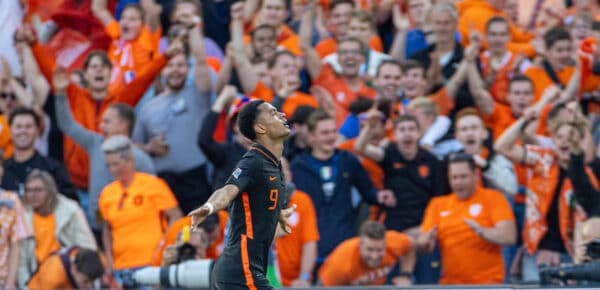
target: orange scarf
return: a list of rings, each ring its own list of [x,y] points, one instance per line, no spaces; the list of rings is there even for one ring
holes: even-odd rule
[[[551,149],[546,149],[534,146],[526,146],[527,158],[533,161],[528,163],[529,169],[528,187],[526,199],[526,213],[525,224],[523,230],[523,237],[528,253],[533,254],[536,250],[541,240],[545,235],[548,229],[546,217],[550,208],[559,180],[560,174],[560,170],[556,156]],[[566,177],[559,191],[559,228],[565,247],[571,256],[574,252],[573,238],[575,221],[585,219],[585,214],[581,207],[576,203],[573,193],[573,187],[570,180]],[[592,184],[597,188],[598,184],[590,170],[586,167],[586,171]]]

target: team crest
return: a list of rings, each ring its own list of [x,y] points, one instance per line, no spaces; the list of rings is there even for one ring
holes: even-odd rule
[[[429,167],[425,165],[422,165],[418,167],[419,175],[423,178],[424,178],[428,177],[430,172],[429,171]]]
[[[469,212],[471,216],[476,217],[480,214],[482,209],[482,205],[480,204],[474,204],[469,207]]]
[[[236,168],[232,174],[234,178],[238,179],[242,171],[241,168]]]

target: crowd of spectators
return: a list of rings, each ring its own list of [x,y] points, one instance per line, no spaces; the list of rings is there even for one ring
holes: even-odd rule
[[[229,237],[228,212],[215,213],[193,232],[186,214],[206,201],[214,189],[221,187],[253,142],[240,133],[237,118],[242,106],[260,98],[284,113],[293,131],[285,144],[282,166],[287,185],[286,202],[297,207],[290,219],[291,233],[278,232],[271,248],[268,278],[274,286],[305,288],[313,286],[537,283],[541,268],[585,261],[582,247],[588,239],[600,238],[600,35],[600,1],[592,0],[159,0],[1,0],[0,5],[0,261],[0,289],[58,289],[104,287],[118,289],[131,286],[131,273],[145,267],[181,263],[183,244],[193,248],[192,259],[217,259]]]

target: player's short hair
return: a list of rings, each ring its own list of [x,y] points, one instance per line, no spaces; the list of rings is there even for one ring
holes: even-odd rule
[[[256,133],[254,127],[256,120],[259,114],[259,106],[265,102],[262,100],[254,100],[247,103],[241,110],[238,116],[238,121],[237,119],[239,130],[243,136],[255,142],[256,137]]]
[[[430,116],[437,116],[439,112],[439,110],[437,104],[430,99],[426,97],[418,97],[410,102],[408,109],[409,111],[414,109],[421,108],[425,114],[429,115]]]
[[[557,42],[565,40],[571,41],[572,39],[570,33],[563,27],[559,26],[555,26],[549,30],[544,34],[544,43],[546,48],[549,49],[557,43]]]
[[[9,126],[12,126],[13,123],[16,118],[16,117],[20,116],[27,115],[31,116],[33,118],[37,128],[41,128],[41,120],[39,116],[35,113],[35,111],[29,108],[21,107],[19,107],[12,112],[9,117]]]
[[[495,16],[491,18],[490,18],[486,24],[486,32],[488,32],[491,26],[496,23],[502,23],[506,25],[507,26],[507,30],[509,29],[509,25],[507,19],[501,16]]]
[[[361,226],[359,232],[361,237],[367,238],[375,240],[380,240],[385,239],[385,236],[386,228],[383,224],[373,221],[365,221]]]
[[[449,172],[451,164],[462,163],[467,163],[467,164],[472,172],[476,172],[475,171],[477,167],[475,163],[475,161],[472,155],[467,153],[453,153],[449,155],[448,162],[448,172]]]
[[[126,136],[122,135],[116,135],[110,137],[103,142],[101,149],[104,154],[118,154],[121,158],[126,159],[132,159],[134,156],[134,146],[130,139]]]
[[[330,2],[330,3],[328,8],[330,12],[331,11],[337,7],[337,6],[345,4],[351,5],[353,9],[356,6],[353,0],[334,0]]]
[[[396,66],[401,72],[401,74],[403,70],[402,68],[402,64],[397,60],[392,59],[388,59],[382,61],[377,68],[376,74],[375,77],[379,77],[381,69],[385,66],[388,65]]]
[[[532,89],[534,86],[533,81],[528,76],[519,73],[519,74],[514,75],[509,81],[509,85],[508,87],[510,92],[511,85],[512,86],[514,83],[519,82],[527,82],[531,85]]]
[[[89,280],[95,280],[101,277],[104,273],[104,268],[100,256],[98,252],[93,250],[80,248],[76,254],[74,263],[78,271],[85,275]]]
[[[426,72],[426,68],[421,62],[411,59],[409,59],[401,63],[401,70],[403,74],[405,74],[409,71],[413,69],[421,69],[423,73],[423,77],[425,77]]]
[[[474,116],[478,118],[482,123],[483,125],[483,121],[479,113],[475,108],[471,107],[467,107],[467,108],[462,109],[456,113],[455,117],[455,121],[454,123],[455,129],[456,129],[460,119],[461,119],[468,116]]]
[[[111,70],[112,68],[112,63],[108,56],[106,52],[102,50],[93,50],[87,55],[85,60],[84,63],[84,70],[86,70],[89,66],[90,65],[92,60],[96,57],[100,58],[101,61],[104,66],[108,66]]]
[[[134,109],[129,105],[124,103],[115,103],[111,105],[108,108],[114,109],[117,113],[119,117],[127,123],[128,129],[129,134],[131,134],[134,126],[136,118]]]
[[[279,52],[278,50],[268,62],[267,64],[269,69],[272,69],[277,63],[280,58],[284,56],[288,56],[295,60],[296,58],[296,56],[294,54],[287,50],[280,50]]]
[[[393,123],[395,128],[400,124],[406,122],[412,122],[416,125],[417,129],[420,129],[420,126],[418,121],[415,116],[407,114],[403,114],[405,115],[401,115],[396,118]]]
[[[307,122],[308,128],[310,132],[314,132],[318,124],[319,123],[326,120],[333,120],[334,118],[326,112],[323,110],[315,110],[309,117]]]

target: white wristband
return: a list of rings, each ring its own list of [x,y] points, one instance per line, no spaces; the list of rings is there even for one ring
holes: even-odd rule
[[[209,208],[209,212],[208,215],[211,215],[214,211],[214,207],[211,203],[207,202],[206,201],[205,206]]]

